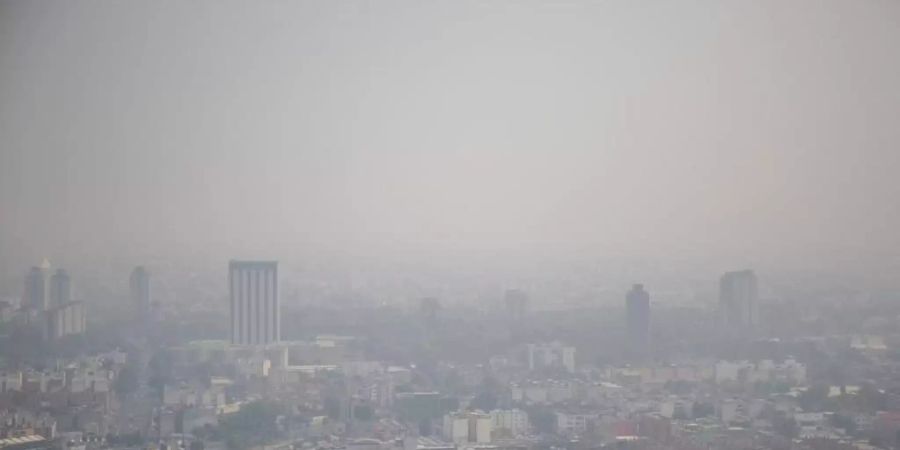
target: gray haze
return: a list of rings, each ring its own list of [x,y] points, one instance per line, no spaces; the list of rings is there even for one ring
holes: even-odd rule
[[[734,265],[878,268],[888,272],[900,266],[900,1],[730,1],[427,2],[0,2],[0,268],[5,276],[19,276],[39,259],[116,258],[138,262],[151,255],[179,258],[248,256],[283,257],[313,252],[376,257],[466,258],[472,255],[619,255],[642,258],[701,258]]]

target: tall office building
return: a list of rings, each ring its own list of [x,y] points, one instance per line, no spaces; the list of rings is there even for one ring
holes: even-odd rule
[[[229,265],[229,279],[231,314],[231,342],[235,345],[263,345],[278,342],[280,338],[280,305],[278,291],[277,261],[231,261]]]
[[[151,304],[151,280],[150,273],[142,266],[136,266],[132,272],[130,278],[130,285],[131,299],[134,307],[135,315],[139,318],[146,318],[150,310]]]
[[[49,262],[45,259],[40,266],[32,267],[26,276],[25,283],[24,296],[22,306],[32,310],[44,311],[50,306],[48,301],[49,295],[49,281],[48,276],[50,268]]]
[[[758,304],[757,281],[755,273],[751,270],[745,270],[725,273],[720,280],[720,295],[719,302],[723,325],[730,329],[741,328],[745,329],[755,327],[758,323]]]
[[[644,289],[642,284],[635,284],[626,296],[626,316],[628,339],[630,350],[642,353],[648,349],[650,338],[650,321],[651,317],[650,298],[649,293]]]
[[[50,279],[50,296],[51,302],[50,307],[57,307],[65,305],[71,302],[71,281],[70,277],[66,271],[62,269],[58,269]]]

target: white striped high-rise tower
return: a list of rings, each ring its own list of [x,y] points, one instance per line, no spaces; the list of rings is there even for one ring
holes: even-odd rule
[[[277,261],[231,261],[229,265],[229,281],[231,316],[231,343],[235,345],[264,345],[278,342],[280,338],[280,305],[278,291]]]

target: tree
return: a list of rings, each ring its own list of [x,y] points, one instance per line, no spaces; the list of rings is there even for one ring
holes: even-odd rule
[[[772,422],[774,431],[780,435],[788,438],[792,438],[796,437],[798,430],[797,423],[793,417],[786,417],[782,415],[778,415]]]
[[[424,418],[419,421],[418,425],[419,431],[420,436],[430,436],[432,431],[431,420],[428,418]]]
[[[216,440],[216,437],[220,435],[220,430],[212,425],[207,423],[201,427],[197,427],[192,430],[191,433],[196,439],[200,441],[207,440]]]
[[[695,402],[692,406],[691,416],[696,419],[712,416],[715,412],[715,409],[713,405],[708,403],[702,402]]]
[[[540,433],[551,434],[556,431],[556,416],[552,411],[539,407],[534,407],[527,411],[529,420],[536,432]]]
[[[237,412],[229,415],[222,419],[220,426],[229,449],[245,449],[268,442],[279,434],[276,419],[282,411],[278,405],[263,401],[255,401],[245,405]]]
[[[326,415],[330,418],[334,420],[341,420],[341,408],[340,401],[338,397],[334,395],[326,395],[323,400],[323,408]]]
[[[107,443],[111,445],[119,445],[123,446],[134,447],[141,446],[144,442],[143,437],[139,432],[132,433],[119,435],[107,434],[106,439]]]
[[[828,398],[829,388],[827,385],[812,385],[798,397],[798,402],[802,409],[806,411],[818,411],[823,408]]]
[[[374,416],[373,408],[367,404],[360,405],[356,405],[354,408],[354,416],[357,420],[368,421],[372,420]]]
[[[114,384],[114,388],[117,394],[121,396],[136,392],[139,386],[139,380],[135,369],[130,366],[125,366],[118,374]]]
[[[475,396],[470,404],[473,409],[481,410],[486,412],[495,409],[498,401],[498,397],[492,392],[484,391]]]
[[[856,433],[857,429],[857,425],[855,421],[850,417],[844,414],[836,413],[831,416],[830,420],[832,425],[838,428],[844,429],[847,434],[852,435]]]
[[[171,354],[164,350],[162,350],[154,354],[148,364],[149,374],[149,384],[150,386],[161,390],[165,384],[170,383],[172,379],[173,363]]]
[[[871,413],[886,409],[887,405],[887,396],[872,385],[868,383],[861,386],[857,395],[860,407],[863,411]]]
[[[465,384],[463,378],[456,369],[454,369],[447,372],[443,378],[442,381],[444,391],[450,393],[458,393],[463,390]]]

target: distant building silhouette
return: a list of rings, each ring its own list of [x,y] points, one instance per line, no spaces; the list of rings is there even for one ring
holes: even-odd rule
[[[649,349],[650,337],[650,324],[651,316],[650,297],[648,292],[644,289],[642,284],[635,284],[626,296],[626,316],[628,343],[631,351],[643,354]]]
[[[235,345],[262,345],[279,342],[280,338],[280,306],[278,290],[277,261],[231,261],[229,265],[229,279],[231,314],[231,342]]]
[[[130,286],[131,298],[136,317],[140,319],[146,318],[150,311],[152,299],[151,282],[151,276],[144,266],[137,266],[132,272],[130,278]]]
[[[527,313],[528,303],[528,296],[524,291],[516,289],[510,289],[505,292],[504,299],[508,318],[514,321],[519,321],[523,319]]]
[[[71,281],[70,277],[66,271],[62,269],[58,269],[50,279],[50,293],[51,303],[50,307],[58,307],[69,303],[72,301],[71,294]]]
[[[40,265],[31,268],[25,278],[25,291],[21,307],[28,311],[27,316],[28,324],[37,325],[37,329],[41,331],[45,340],[54,340],[66,336],[84,333],[86,322],[85,306],[83,302],[72,301],[70,276],[65,270],[59,269],[50,277],[50,270],[51,266],[46,258]]]
[[[730,329],[740,328],[744,329],[755,328],[758,324],[758,303],[757,280],[755,273],[751,270],[745,270],[725,273],[720,280],[720,289],[719,304],[723,325]]]
[[[51,265],[45,258],[41,265],[32,267],[26,276],[25,283],[24,298],[21,306],[28,309],[41,311],[46,310],[49,306],[49,283],[48,276]]]
[[[437,319],[438,315],[442,308],[439,299],[432,297],[425,297],[420,300],[419,306],[420,312],[424,320],[430,323],[434,323]]]

